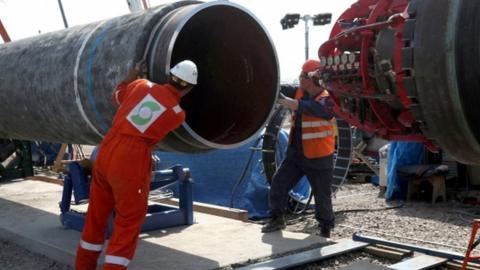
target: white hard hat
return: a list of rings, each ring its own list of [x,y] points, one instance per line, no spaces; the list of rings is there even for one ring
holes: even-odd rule
[[[182,80],[187,82],[190,84],[195,85],[197,84],[197,80],[198,74],[196,64],[189,60],[185,60],[178,63],[172,68],[170,69],[170,73],[175,76]]]

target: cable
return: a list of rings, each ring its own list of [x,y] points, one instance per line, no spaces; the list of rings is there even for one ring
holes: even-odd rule
[[[294,209],[288,209],[294,214],[302,214],[308,209],[309,209],[310,204],[313,197],[313,193],[311,189],[310,188],[310,193],[309,197],[302,210],[298,211],[297,210],[299,205],[302,204],[301,202],[297,201],[291,196],[289,198],[290,200],[294,200],[297,203]]]
[[[358,212],[367,212],[382,211],[394,209],[400,208],[404,206],[404,203],[394,206],[392,206],[381,208],[365,208],[349,209],[334,211],[334,213],[339,213]]]
[[[385,207],[381,208],[366,208],[348,209],[334,211],[335,214],[353,212],[367,212],[382,211],[400,208],[404,206],[404,203],[401,203],[401,204],[394,206]],[[316,213],[314,212],[305,213],[304,215],[312,215]]]
[[[376,192],[362,193],[358,193],[352,194],[341,196],[336,197],[336,199],[341,199],[349,197],[360,196],[364,196],[369,195],[378,194],[378,191],[374,191]]]
[[[251,145],[254,145],[254,148],[252,149],[251,150],[249,157],[243,169],[239,178],[235,183],[233,187],[231,192],[231,196],[229,206],[231,208],[233,208],[233,204],[234,196],[236,192],[237,189],[243,181],[248,170],[251,164],[252,159],[255,152],[257,150],[258,144],[262,136],[261,136]]]
[[[465,218],[462,213],[458,213],[458,218],[462,220],[464,222],[469,224],[473,222],[471,221],[473,220]]]

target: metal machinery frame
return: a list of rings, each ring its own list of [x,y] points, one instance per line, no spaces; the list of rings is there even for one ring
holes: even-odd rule
[[[33,175],[33,169],[32,164],[30,142],[17,140],[0,139],[0,180],[7,180],[16,178],[20,178]],[[7,32],[0,18],[0,35],[4,42],[6,43],[11,41],[10,37]]]
[[[176,165],[166,170],[153,171],[150,189],[153,190],[173,184],[178,184],[179,200],[179,207],[177,208],[155,203],[150,203],[148,207],[147,214],[143,225],[141,229],[142,232],[156,230],[169,227],[193,224],[193,198],[192,187],[193,181],[188,168],[184,168],[180,165]],[[60,220],[64,228],[82,231],[85,220],[85,214],[71,209],[71,205],[72,193],[74,197],[75,204],[81,204],[88,201],[88,195],[89,185],[87,177],[84,171],[77,162],[69,164],[69,175],[65,177],[64,183],[64,187],[60,204],[61,215]],[[112,220],[110,220],[107,231],[107,235],[110,235],[112,228]]]
[[[319,55],[323,68],[322,79],[332,93],[337,106],[335,107],[336,113],[352,124],[369,133],[373,133],[390,140],[397,140],[418,141],[426,143],[432,149],[436,148],[431,141],[422,135],[419,124],[408,108],[412,107],[413,97],[408,92],[405,86],[405,81],[409,81],[408,74],[402,66],[402,52],[406,49],[405,44],[406,10],[408,2],[404,0],[360,0],[340,16],[339,20],[332,30],[329,40],[320,47]]]
[[[456,160],[466,164],[478,164],[480,159],[479,127],[475,124],[480,114],[475,103],[478,87],[476,66],[477,42],[473,38],[478,31],[478,4],[471,0],[358,0],[339,17],[331,32],[329,40],[320,46],[318,53],[322,68],[318,77],[330,92],[336,104],[335,112],[349,123],[371,134],[389,140],[423,142],[431,151],[444,150],[453,156]]]
[[[31,143],[28,141],[14,140],[4,139],[0,139],[0,181],[4,181],[18,178],[22,178],[34,175],[33,168],[31,148]]]
[[[0,18],[0,35],[5,43],[8,42],[12,41],[11,40]]]
[[[397,248],[414,251],[414,252],[418,252],[429,255],[449,259],[454,260],[458,260],[463,261],[465,255],[454,252],[439,250],[408,244],[392,241],[387,240],[373,236],[361,235],[363,234],[355,233],[352,236],[352,240],[355,241],[361,242],[378,245],[382,245],[390,247]]]

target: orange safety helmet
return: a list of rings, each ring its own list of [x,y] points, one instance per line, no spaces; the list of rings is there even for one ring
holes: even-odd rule
[[[316,70],[320,68],[320,62],[317,60],[309,59],[304,63],[302,67],[302,71],[305,73],[308,73]]]

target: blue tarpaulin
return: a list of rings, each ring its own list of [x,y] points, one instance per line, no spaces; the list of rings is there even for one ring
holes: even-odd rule
[[[161,161],[155,163],[155,170],[166,169],[176,164],[189,168],[194,182],[193,189],[193,197],[194,201],[247,210],[250,219],[258,219],[268,217],[269,213],[268,195],[270,187],[263,170],[261,147],[263,143],[261,137],[242,147],[229,150],[216,150],[199,154],[187,154],[155,151],[154,153]],[[310,187],[307,179],[303,178],[290,192],[290,196],[297,201],[308,200]],[[281,161],[284,157],[288,142],[288,133],[282,130],[279,134],[277,142],[276,160]],[[98,150],[96,146],[90,158],[94,160]],[[174,194],[178,196],[178,191],[173,187]]]
[[[193,197],[194,201],[247,210],[250,219],[254,219],[263,218],[269,216],[268,194],[269,190],[269,185],[263,171],[263,165],[261,162],[262,153],[259,149],[262,145],[261,138],[240,148],[229,150],[217,150],[199,154],[185,154],[162,152],[154,152],[161,160],[157,169],[165,169],[175,164],[179,164],[190,169],[194,181],[193,192]],[[305,178],[291,191],[291,196],[299,200],[304,199],[308,197],[309,185]],[[281,131],[279,134],[277,146],[277,160],[282,160],[287,146],[288,136],[287,132]]]
[[[405,200],[406,198],[408,184],[408,180],[402,177],[397,174],[397,168],[407,165],[413,165],[422,164],[424,160],[424,146],[422,143],[402,142],[392,142],[389,149],[387,168],[387,189],[385,193],[386,200],[391,200],[398,199]]]
[[[32,162],[34,166],[44,166],[53,165],[54,162],[56,158],[61,147],[61,144],[42,142],[31,142]]]

